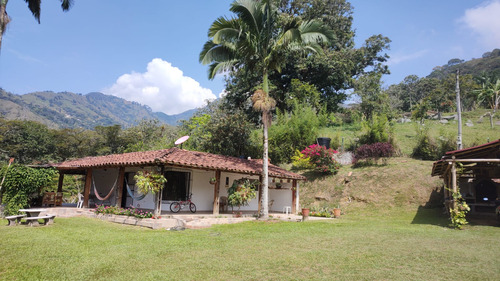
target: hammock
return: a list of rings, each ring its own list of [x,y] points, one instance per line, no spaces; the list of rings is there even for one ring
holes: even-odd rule
[[[139,201],[143,199],[144,199],[147,194],[140,194],[142,195],[135,197],[137,196],[134,196],[132,191],[129,186],[127,179],[125,177],[125,180],[127,191],[130,197],[131,197],[135,200]]]
[[[116,187],[117,182],[119,175],[117,177],[113,186],[109,192],[105,197],[101,197],[98,192],[96,188],[95,179],[94,181],[94,177],[92,174],[92,179],[94,187],[94,194],[98,200],[103,201],[104,201],[108,200],[111,195]]]

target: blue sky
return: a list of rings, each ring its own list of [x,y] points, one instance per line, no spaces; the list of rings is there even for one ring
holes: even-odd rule
[[[224,15],[229,16],[230,0],[138,1],[123,0],[117,1],[77,0],[69,12],[62,12],[58,1],[42,0],[41,24],[37,23],[22,0],[10,0],[6,9],[12,20],[3,38],[0,60],[0,88],[16,94],[23,94],[35,91],[67,91],[84,94],[97,91],[118,96],[150,106],[153,110],[173,114],[203,105],[205,100],[218,97],[224,88],[223,78],[219,77],[212,81],[207,79],[207,67],[198,63],[198,55],[207,37],[208,26],[218,17]],[[354,27],[356,31],[356,47],[361,46],[366,38],[375,34],[381,34],[392,39],[389,66],[391,73],[383,78],[386,84],[399,83],[406,75],[415,74],[421,77],[428,75],[435,66],[446,64],[449,59],[458,58],[467,60],[480,57],[484,53],[500,46],[500,0],[491,1],[451,0],[444,1],[354,0]]]

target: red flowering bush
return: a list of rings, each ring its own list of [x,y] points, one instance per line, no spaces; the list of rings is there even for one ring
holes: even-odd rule
[[[395,151],[393,146],[389,143],[382,143],[378,143],[370,144],[365,144],[356,149],[355,155],[356,161],[361,160],[366,160],[369,162],[372,160],[378,161],[379,158],[383,158],[392,157]]]
[[[333,158],[335,154],[339,152],[331,148],[327,149],[323,146],[317,144],[313,144],[304,149],[301,153],[302,153],[304,158],[309,158],[310,163],[316,171],[326,174],[336,174],[340,168],[340,164]]]

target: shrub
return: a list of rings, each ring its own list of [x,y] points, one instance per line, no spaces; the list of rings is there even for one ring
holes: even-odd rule
[[[392,157],[394,154],[394,150],[393,146],[389,143],[384,143],[365,144],[361,146],[356,150],[355,157],[357,159],[372,159],[377,160],[380,158]]]
[[[277,116],[275,124],[269,128],[269,155],[273,162],[274,163],[289,163],[296,149],[300,149],[315,141],[320,123],[316,113],[316,110],[309,105],[295,104],[292,113],[288,113],[277,110]]]
[[[315,167],[313,166],[312,166],[310,161],[310,157],[306,157],[298,150],[296,150],[294,156],[292,156],[292,169],[297,170],[311,169]]]
[[[373,114],[372,119],[363,123],[363,127],[364,131],[362,135],[360,136],[359,140],[360,144],[368,144],[389,142],[389,143],[393,144],[393,136],[392,127],[386,115],[383,114],[379,115]]]
[[[414,158],[419,158],[423,160],[435,160],[440,157],[438,147],[435,142],[430,136],[427,129],[417,128],[417,144],[414,149],[411,156]]]
[[[3,202],[5,205],[5,215],[12,215],[17,214],[19,209],[30,207],[30,201],[38,196],[42,188],[54,183],[57,172],[55,169],[36,169],[21,165],[14,164],[7,170],[5,165],[5,167],[0,175],[5,178],[2,188],[3,194]]]
[[[119,215],[132,216],[138,218],[149,218],[158,219],[162,218],[160,216],[156,216],[151,212],[146,211],[132,207],[128,208],[122,208],[114,206],[110,206],[98,205],[94,211],[95,214],[112,214]]]
[[[334,217],[333,213],[328,207],[320,208],[316,207],[312,207],[310,211],[310,212],[309,216],[320,217],[324,217],[329,218]]]
[[[340,168],[340,164],[333,158],[334,154],[338,151],[331,149],[332,148],[327,149],[323,146],[318,145],[314,144],[301,151],[305,158],[309,158],[310,163],[314,168],[317,171],[324,174],[336,174]]]

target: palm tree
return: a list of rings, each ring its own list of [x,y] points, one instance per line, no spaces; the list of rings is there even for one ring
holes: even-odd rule
[[[270,97],[268,75],[271,70],[280,71],[284,60],[284,50],[291,49],[300,50],[307,54],[321,51],[320,41],[327,42],[333,38],[333,33],[317,21],[301,21],[295,18],[289,20],[281,26],[277,25],[278,11],[272,5],[272,0],[237,0],[231,4],[230,10],[238,17],[228,19],[224,17],[217,18],[211,26],[208,33],[209,39],[205,44],[200,55],[200,62],[204,64],[210,64],[209,71],[209,78],[213,79],[216,74],[223,74],[239,68],[246,68],[251,71],[262,73],[262,89],[256,91],[252,98],[254,109],[262,111],[263,133],[263,140],[262,213],[264,219],[268,218],[268,129],[272,115],[271,111],[275,105],[275,101]]]
[[[0,48],[1,50],[2,37],[6,29],[7,24],[11,21],[6,11],[6,7],[9,0],[0,0]],[[35,18],[40,23],[41,0],[24,0],[28,5],[28,7]],[[73,0],[61,0],[61,6],[63,11],[68,11],[72,5]]]
[[[479,90],[478,100],[480,103],[487,104],[493,109],[493,112],[497,112],[496,111],[500,102],[500,79],[497,79],[495,83],[491,83],[488,78],[488,80],[482,85],[482,89]]]

